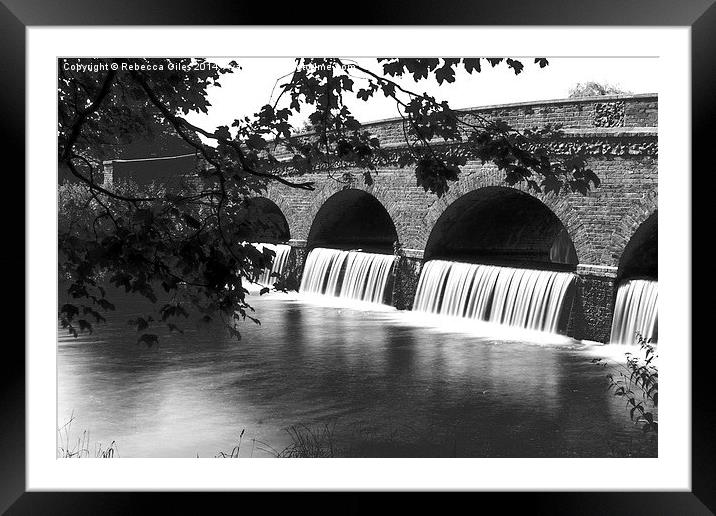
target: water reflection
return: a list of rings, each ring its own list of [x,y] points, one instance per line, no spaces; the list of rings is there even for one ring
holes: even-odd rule
[[[268,456],[251,445],[251,437],[266,442],[279,450],[291,443],[285,429],[292,425],[335,425],[334,438],[339,449],[352,456],[607,456],[610,441],[625,441],[638,433],[629,422],[622,405],[605,390],[604,371],[593,366],[582,350],[564,345],[563,339],[550,346],[437,330],[407,322],[403,313],[387,311],[372,312],[315,305],[277,295],[253,298],[262,326],[245,325],[242,342],[234,341],[219,328],[185,329],[185,334],[162,335],[159,344],[150,348],[136,344],[136,336],[125,321],[141,309],[127,299],[117,303],[121,313],[116,313],[91,336],[74,339],[61,335],[58,349],[59,425],[75,412],[74,430],[90,429],[92,441],[117,441],[122,457],[213,456],[234,446],[242,429],[247,429],[241,456]]]

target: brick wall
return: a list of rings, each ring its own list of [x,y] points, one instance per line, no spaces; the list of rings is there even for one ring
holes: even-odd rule
[[[601,185],[587,194],[549,195],[528,193],[538,199],[559,218],[573,242],[580,263],[617,266],[624,247],[635,230],[656,208],[658,203],[657,180],[657,158],[653,156],[634,155],[615,157],[593,156],[588,162],[601,181]],[[415,184],[415,179],[410,169],[383,169],[374,174],[374,184],[368,187],[359,180],[349,186],[369,193],[381,203],[394,222],[399,241],[413,256],[421,256],[435,224],[448,207],[463,195],[480,188],[491,186],[507,187],[502,174],[490,164],[469,163],[463,170],[461,177],[441,199],[429,194]],[[314,192],[299,191],[279,184],[271,184],[265,196],[273,200],[280,199],[277,203],[282,209],[289,224],[292,239],[307,241],[311,226],[319,210],[327,199],[343,190],[345,186],[326,178],[324,172],[305,175],[301,180],[312,180],[317,184]],[[517,185],[513,188],[527,192],[526,188]]]

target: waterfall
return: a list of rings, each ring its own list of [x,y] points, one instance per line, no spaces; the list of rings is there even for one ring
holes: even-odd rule
[[[524,269],[436,260],[432,260],[425,264],[419,280],[413,310],[430,313],[481,320],[521,328],[557,333],[564,313],[567,298],[576,278],[573,273]]]
[[[256,279],[256,283],[264,286],[271,287],[278,279],[274,276],[271,275],[275,273],[282,274],[289,257],[291,246],[284,244],[253,243],[251,244],[260,251],[264,249],[269,249],[274,251],[275,255],[272,262],[271,268],[265,268],[261,275]]]
[[[657,339],[657,325],[658,311],[657,307],[658,293],[658,281],[633,279],[624,282],[619,285],[617,292],[610,342],[614,344],[635,344],[637,331],[645,338],[651,338],[654,343]]]
[[[374,303],[383,303],[389,281],[392,277],[392,270],[395,259],[393,255],[369,253],[322,248],[315,248],[309,254],[306,260],[300,291],[306,293],[324,295]]]

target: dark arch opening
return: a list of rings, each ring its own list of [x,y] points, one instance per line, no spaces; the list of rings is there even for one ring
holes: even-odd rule
[[[389,214],[382,204],[372,195],[362,190],[356,189],[345,189],[335,194],[325,201],[314,218],[308,237],[308,247],[326,247],[342,249],[362,249],[368,252],[393,253],[393,245],[398,239],[396,228]]]
[[[270,199],[261,197],[247,199],[241,202],[234,213],[235,227],[235,236],[238,240],[268,243],[276,243],[287,242],[290,238],[290,230],[286,219],[279,207]]]
[[[620,259],[617,274],[617,284],[627,279],[640,278],[658,280],[658,218],[656,210],[639,226],[627,244]]]
[[[427,243],[424,255],[426,260],[441,259],[543,268],[573,270],[578,262],[576,251],[568,232],[558,217],[541,201],[521,191],[505,187],[484,187],[464,195],[449,206],[434,225]]]

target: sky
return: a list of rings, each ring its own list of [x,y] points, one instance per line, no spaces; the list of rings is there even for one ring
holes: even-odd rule
[[[541,69],[532,58],[519,58],[525,65],[523,72],[517,75],[503,63],[495,68],[484,66],[481,73],[469,75],[463,71],[458,72],[455,83],[439,85],[433,79],[414,82],[411,77],[398,82],[415,91],[431,93],[439,100],[447,100],[454,109],[509,103],[566,98],[574,85],[580,82],[593,81],[610,84],[632,93],[657,93],[657,58],[549,58],[549,65]],[[209,88],[209,99],[212,105],[208,114],[192,114],[188,119],[205,129],[212,130],[219,125],[230,125],[234,119],[253,115],[259,108],[275,99],[279,92],[279,85],[294,68],[294,58],[235,58],[242,69],[222,78],[220,87]],[[367,102],[353,98],[347,105],[362,123],[398,116],[395,103],[378,94]],[[380,66],[374,58],[360,58],[354,60],[372,71],[380,71]],[[290,120],[299,127],[305,120],[308,113],[302,113]]]

